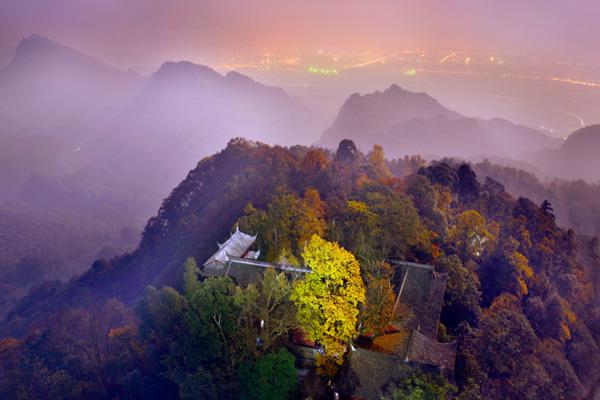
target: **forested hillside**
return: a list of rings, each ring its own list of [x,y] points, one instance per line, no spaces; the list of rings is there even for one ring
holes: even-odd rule
[[[538,203],[547,200],[552,203],[559,225],[571,228],[580,233],[596,236],[600,236],[600,184],[592,183],[582,180],[570,180],[558,179],[540,180],[533,174],[516,168],[501,166],[485,161],[472,166],[479,176],[488,176],[502,183],[508,192],[529,198]]]
[[[87,270],[94,260],[101,257],[109,257],[135,247],[139,234],[133,228],[118,230],[112,225],[101,221],[85,219],[64,211],[48,209],[38,210],[14,204],[0,205],[0,318],[4,318],[6,314],[31,287],[49,280],[66,280]]]
[[[437,337],[443,342],[457,341],[458,351],[453,375],[429,368],[410,368],[403,379],[389,382],[381,398],[403,399],[420,392],[426,399],[590,399],[600,382],[600,241],[557,226],[555,213],[563,212],[554,204],[514,197],[496,180],[475,173],[469,164],[425,163],[417,158],[387,161],[380,145],[365,155],[349,140],[342,141],[335,153],[308,147],[277,148],[236,138],[220,153],[202,160],[174,190],[147,225],[137,250],[111,260],[98,260],[86,274],[65,284],[44,284],[25,297],[1,325],[6,338],[0,341],[0,397],[36,399],[226,399],[233,398],[252,399],[323,398],[352,356],[351,345],[359,335],[383,335],[387,325],[396,282],[390,260],[404,260],[434,265],[436,273],[449,274]],[[243,288],[227,277],[200,279],[197,271],[236,225],[257,237],[256,247],[263,260],[311,267],[322,280],[290,279],[269,269],[262,280]],[[294,359],[284,346],[289,329],[300,328],[323,346],[323,354],[317,357],[317,368],[299,380],[294,369]],[[325,323],[316,325],[309,316],[319,316],[324,309],[306,300],[323,288],[325,283],[335,316],[323,316]],[[327,325],[333,317],[340,323]]]

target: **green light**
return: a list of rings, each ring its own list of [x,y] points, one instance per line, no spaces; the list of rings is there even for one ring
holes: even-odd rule
[[[312,66],[309,66],[306,71],[312,74],[323,75],[337,75],[338,73],[337,69],[333,68],[324,68]]]
[[[406,71],[402,74],[405,76],[415,76],[417,73],[416,69],[411,69]]]

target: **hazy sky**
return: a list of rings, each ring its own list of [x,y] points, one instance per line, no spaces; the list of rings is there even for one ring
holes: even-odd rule
[[[534,55],[568,61],[600,62],[600,26],[597,22],[600,15],[600,3],[590,0],[462,0],[352,1],[305,0],[301,1],[263,0],[232,1],[147,0],[1,0],[0,5],[0,63],[7,63],[19,39],[34,33],[41,34],[122,67],[139,66],[154,67],[166,59],[188,59],[198,62],[206,62],[240,53],[314,51],[318,49],[353,52],[365,50],[398,49],[417,47],[433,50],[472,51]]]
[[[332,117],[344,100],[353,91],[368,92],[397,83],[411,90],[426,91],[450,107],[467,114],[486,117],[499,116],[564,137],[582,125],[600,121],[600,23],[600,2],[593,0],[315,0],[294,1],[272,0],[0,0],[0,67],[9,61],[19,41],[35,32],[124,69],[132,67],[143,74],[151,74],[165,61],[186,60],[219,68],[221,72],[236,69],[265,83],[280,86]],[[314,62],[322,68],[332,67],[319,58],[319,49],[331,60],[334,55],[341,55],[339,66],[359,67],[361,71],[344,70],[338,77],[309,77],[305,70]],[[406,49],[421,49],[428,55],[422,60],[402,58],[400,64],[386,63],[386,73],[376,65],[383,56],[395,57]],[[285,62],[296,57],[300,60],[295,74],[287,73]],[[262,67],[269,52],[282,68]],[[447,65],[437,61],[454,52],[459,55]],[[402,72],[415,71],[407,77]]]

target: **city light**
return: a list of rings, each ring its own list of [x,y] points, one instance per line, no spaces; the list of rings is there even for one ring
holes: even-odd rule
[[[337,75],[338,73],[337,69],[333,68],[322,68],[313,66],[309,66],[307,70],[308,72],[312,74],[325,75]]]

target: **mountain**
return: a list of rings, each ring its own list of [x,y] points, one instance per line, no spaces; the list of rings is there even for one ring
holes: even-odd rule
[[[331,127],[325,130],[319,143],[330,148],[344,138],[353,139],[363,150],[369,150],[375,143],[385,147],[390,155],[394,157],[405,155],[419,154],[430,157],[454,156],[464,158],[486,157],[509,158],[522,158],[534,151],[559,146],[558,141],[536,130],[514,124],[502,119],[493,119],[489,120],[467,117],[449,109],[427,94],[411,92],[393,84],[388,90],[364,95],[354,94],[350,96],[340,110]]]
[[[328,144],[332,146],[336,144],[333,135],[338,132],[345,131],[351,136],[358,135],[366,130],[373,132],[403,123],[416,118],[423,119],[435,117],[445,117],[449,119],[457,119],[462,116],[444,107],[438,101],[424,93],[416,93],[404,90],[397,85],[393,85],[383,92],[378,92],[362,95],[355,93],[350,96],[342,106],[332,126],[323,136],[323,140],[329,140]]]
[[[132,71],[122,71],[74,49],[52,41],[39,35],[32,35],[20,42],[11,61],[0,70],[0,315],[32,286],[47,279],[66,279],[85,270],[94,259],[101,255],[109,257],[128,248],[140,227],[139,216],[128,207],[131,197],[125,199],[104,182],[82,178],[79,174],[82,163],[80,150],[83,145],[101,135],[111,120],[123,111],[141,90],[145,79]],[[129,232],[128,238],[122,237],[121,232]]]
[[[576,230],[579,234],[600,237],[600,183],[590,183],[580,180],[566,180],[557,178],[550,180],[539,179],[536,175],[517,168],[495,163],[486,160],[472,166],[479,176],[487,176],[503,184],[507,191],[516,195],[528,198],[538,203],[549,201],[553,207],[556,218],[560,225]]]
[[[335,381],[335,389],[351,395],[355,390],[369,388],[369,398],[382,398],[392,385],[403,385],[395,392],[401,397],[423,387],[431,398],[450,398],[455,386],[457,398],[514,399],[589,399],[600,379],[599,291],[600,243],[557,225],[551,205],[509,195],[501,183],[476,175],[469,163],[433,162],[403,176],[394,176],[389,168],[411,160],[387,162],[381,153],[367,158],[348,140],[334,154],[318,148],[272,146],[235,138],[219,153],[204,158],[171,193],[147,224],[137,250],[109,260],[97,260],[86,273],[66,283],[46,282],[32,288],[0,325],[0,338],[11,333],[22,337],[0,339],[0,377],[0,398],[32,397],[51,388],[53,397],[102,399],[126,396],[143,399],[214,398],[246,398],[235,393],[242,384],[255,389],[257,379],[244,379],[244,366],[275,353],[282,354],[291,328],[328,330],[339,352],[340,330],[327,329],[331,320],[340,325],[349,313],[355,317],[343,332],[355,348],[339,359],[340,373],[349,374],[348,388]],[[312,269],[313,275],[278,276],[279,285],[251,272],[256,284],[246,288],[241,280],[201,276],[197,270],[237,228],[256,237],[253,250],[261,249],[260,262],[294,258]],[[314,365],[304,349],[298,352],[305,374],[302,397],[324,398],[326,380],[314,376]],[[304,295],[310,308],[321,311],[352,296],[361,296],[360,302],[335,308],[336,313],[314,314],[324,325],[302,317]],[[405,331],[412,312],[429,316],[427,341]],[[288,355],[289,373],[279,374],[279,362],[273,361],[262,376],[297,376],[293,355]],[[406,363],[400,352],[415,345],[423,356]],[[396,373],[403,370],[424,375],[404,379]],[[442,347],[452,351],[438,370]],[[403,307],[399,320],[393,320],[398,297]],[[301,285],[315,281],[319,296]],[[427,263],[416,276],[407,268]],[[439,308],[426,299],[432,296],[439,300]],[[397,262],[364,262],[371,258]],[[354,285],[361,287],[360,295],[349,289]],[[426,335],[422,325],[414,332]],[[320,348],[326,357],[329,344]],[[412,361],[428,365],[419,369]]]
[[[30,237],[31,246],[23,246],[17,258],[12,257],[11,249],[18,247],[7,241],[8,249],[0,247],[0,260],[5,256],[11,259],[0,266],[0,275],[17,267],[20,261],[43,253],[49,261],[53,260],[48,251],[35,252],[49,243],[55,244],[55,254],[68,254],[75,247],[81,256],[67,267],[70,273],[79,273],[119,232],[139,229],[173,187],[203,157],[223,147],[231,137],[244,136],[276,144],[309,143],[314,141],[323,127],[314,113],[280,88],[263,85],[234,71],[223,75],[207,67],[187,62],[166,62],[148,79],[132,71],[122,71],[92,57],[38,35],[33,35],[20,42],[10,63],[0,70],[0,205],[20,204],[20,211],[4,210],[11,221],[19,217],[24,223],[11,225],[11,237],[23,238],[34,225],[36,233]],[[72,237],[63,232],[86,233],[81,224],[93,232],[104,232],[105,240],[86,240],[71,242],[48,240],[55,237]],[[4,289],[11,303],[15,301],[15,293],[24,293],[10,286]],[[69,274],[61,274],[59,279],[68,279]]]
[[[66,134],[72,129],[86,127],[88,132],[77,132],[83,135],[89,134],[89,127],[93,124],[104,123],[117,114],[132,100],[142,87],[144,79],[135,72],[119,70],[74,49],[52,41],[39,35],[34,34],[20,42],[10,63],[0,70],[0,105],[0,118],[11,127],[30,133]]]
[[[584,179],[592,182],[596,182],[600,181],[600,160],[597,155],[600,149],[600,125],[595,124],[585,127],[576,131],[569,136],[559,149],[540,151],[534,159],[535,163],[555,176],[566,179]]]
[[[185,62],[166,62],[151,76],[142,92],[129,107],[110,124],[105,135],[89,146],[82,148],[82,154],[89,154],[90,164],[100,164],[111,167],[111,172],[130,177],[133,185],[141,190],[151,188],[158,202],[176,184],[180,177],[193,168],[199,158],[223,147],[229,139],[240,136],[273,144],[289,145],[294,143],[307,144],[313,142],[321,128],[316,114],[279,88],[264,85],[234,71],[222,75],[208,67]]]
[[[358,170],[350,173],[337,163],[330,164],[328,172],[324,172],[319,165],[315,166],[308,148],[299,147],[294,150],[240,139],[232,139],[223,150],[211,156],[203,158],[171,192],[163,201],[160,208],[146,224],[141,241],[133,252],[113,259],[96,261],[91,269],[77,279],[46,292],[47,286],[42,287],[42,292],[34,292],[20,303],[4,324],[4,331],[22,332],[22,321],[37,320],[40,306],[46,311],[61,308],[66,304],[73,305],[95,304],[109,298],[116,298],[128,304],[133,303],[142,296],[147,286],[180,285],[183,263],[190,254],[200,262],[207,259],[215,250],[215,244],[227,237],[229,231],[239,217],[244,215],[245,206],[250,202],[256,207],[265,207],[279,187],[286,187],[302,194],[307,187],[316,187],[323,199],[344,197],[346,192],[363,172],[360,165],[352,166]]]
[[[16,204],[2,204],[0,208],[0,279],[0,319],[4,316],[31,287],[48,280],[66,280],[86,270],[93,261],[100,257],[111,257],[127,250],[136,244],[137,231],[133,229],[120,229],[113,224],[83,218],[71,212],[58,210],[31,208]]]
[[[0,184],[0,201],[15,194],[21,185],[30,175],[35,173],[54,174],[70,173],[76,170],[80,160],[78,152],[82,144],[91,140],[103,131],[109,121],[121,112],[133,99],[141,89],[144,79],[136,73],[121,71],[91,57],[38,35],[33,35],[20,42],[11,61],[0,70]]]
[[[135,251],[109,261],[103,260],[96,261],[90,270],[77,279],[66,284],[53,286],[43,285],[21,301],[9,316],[3,331],[21,332],[31,324],[40,324],[54,310],[60,309],[67,304],[91,305],[113,297],[130,304],[142,296],[147,286],[178,285],[181,279],[181,264],[191,253],[200,260],[208,258],[214,251],[215,243],[224,238],[249,201],[257,205],[267,204],[275,189],[289,181],[298,165],[298,161],[287,150],[239,139],[230,141],[226,149],[213,156],[204,158],[171,193],[163,202],[158,213],[147,222],[141,242]],[[274,165],[278,170],[277,174],[273,174]]]

